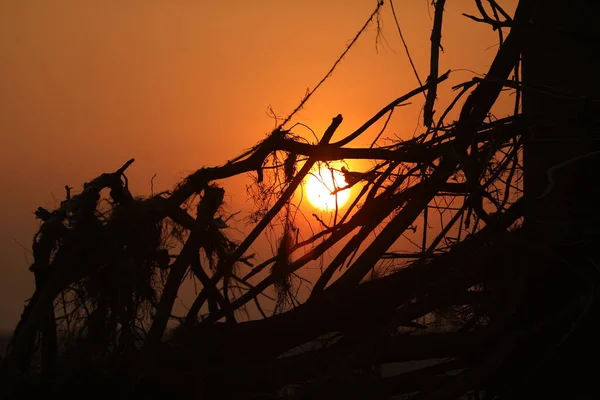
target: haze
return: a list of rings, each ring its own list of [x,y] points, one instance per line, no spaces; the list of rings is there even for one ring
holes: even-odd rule
[[[279,116],[285,116],[324,75],[376,6],[375,0],[197,1],[5,1],[0,2],[0,153],[0,331],[13,330],[26,300],[33,292],[33,276],[29,271],[31,242],[38,225],[32,213],[39,205],[52,209],[65,197],[64,185],[80,190],[82,183],[104,172],[112,172],[133,156],[137,160],[128,170],[130,186],[135,194],[150,194],[150,180],[155,173],[154,192],[171,188],[178,180],[200,167],[221,164],[264,138],[276,122],[266,113],[270,105]],[[385,7],[381,19],[382,36],[378,41],[374,24],[297,118],[320,133],[339,112],[345,117],[338,136],[353,130],[391,100],[418,86],[399,38],[389,7]],[[447,104],[451,85],[473,78],[472,71],[485,72],[497,48],[498,34],[459,15],[463,12],[477,15],[473,0],[449,1],[444,19],[440,72],[457,69],[438,94],[439,105]],[[394,2],[399,20],[422,80],[428,76],[432,11],[428,0]],[[415,98],[415,105],[397,111],[390,130],[399,137],[410,138],[417,127],[422,98]],[[228,207],[232,210],[247,208],[245,185],[251,181],[238,180],[226,186]],[[500,2],[510,14],[514,10],[515,0]],[[499,105],[497,113],[509,112]]]

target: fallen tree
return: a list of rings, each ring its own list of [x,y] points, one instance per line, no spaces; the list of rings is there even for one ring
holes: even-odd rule
[[[224,165],[197,170],[169,192],[136,198],[130,193],[125,172],[134,160],[85,184],[81,192],[67,197],[55,211],[39,208],[35,213],[42,223],[33,243],[35,291],[25,308],[2,365],[2,381],[9,397],[37,389],[69,393],[75,381],[87,385],[100,384],[126,394],[198,395],[207,398],[385,398],[398,394],[427,399],[457,398],[463,395],[524,397],[556,392],[557,386],[546,383],[548,376],[561,376],[565,393],[593,393],[582,367],[567,369],[561,363],[576,362],[582,353],[596,354],[593,323],[599,308],[595,294],[599,271],[594,248],[598,241],[597,180],[583,177],[598,166],[598,79],[591,72],[599,65],[591,44],[577,39],[576,22],[596,6],[570,2],[569,19],[551,49],[545,40],[549,28],[559,22],[568,5],[549,6],[533,0],[521,0],[512,18],[494,1],[476,1],[481,17],[467,16],[499,30],[500,48],[486,75],[455,87],[459,94],[436,121],[433,110],[437,85],[443,84],[450,73],[437,74],[444,0],[435,4],[430,75],[426,83],[390,103],[357,130],[335,143],[330,140],[344,120],[336,115],[318,143],[306,143],[288,127],[289,117],[262,142]],[[362,172],[343,170],[349,185],[363,186],[347,212],[308,239],[299,241],[290,209],[298,189],[316,163],[345,159],[375,159],[375,168]],[[424,132],[410,140],[379,147],[351,148],[350,144],[392,111],[425,92]],[[242,241],[229,240],[222,208],[224,191],[218,182],[242,174],[252,174],[257,189],[257,221]],[[305,302],[295,299],[299,271],[337,245],[341,248],[327,264]],[[276,254],[264,263],[256,263],[247,250],[276,219],[284,222]],[[187,313],[170,332],[173,306],[185,276],[191,275],[203,287]],[[381,364],[432,359],[447,361],[396,376],[381,376]],[[394,243],[422,219],[420,251],[410,253],[395,252]],[[490,112],[502,89],[515,90],[515,114],[498,120]],[[450,332],[426,334],[422,317],[452,320]],[[578,58],[587,61],[582,78],[562,75]],[[274,286],[277,296],[271,317],[264,312],[265,291]],[[252,303],[263,318],[243,320],[242,310]],[[444,119],[467,93],[457,121],[449,123]],[[433,238],[427,224],[438,210],[441,225]],[[549,63],[548,58],[564,53],[569,47],[572,59]],[[393,268],[380,272],[383,260],[394,261]],[[584,33],[593,44],[600,36],[593,31]],[[367,22],[372,21],[383,5],[381,1]],[[439,206],[449,199],[460,207]],[[499,27],[511,27],[507,37]]]

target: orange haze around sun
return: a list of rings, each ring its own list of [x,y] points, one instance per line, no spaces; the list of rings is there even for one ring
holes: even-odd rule
[[[32,237],[40,225],[33,215],[39,205],[53,211],[65,197],[65,184],[78,194],[83,184],[105,172],[115,171],[130,158],[137,159],[126,172],[133,195],[147,196],[170,188],[198,168],[222,165],[263,139],[277,124],[270,109],[279,117],[289,115],[309,89],[314,88],[374,10],[376,0],[197,1],[179,0],[84,1],[76,0],[42,1],[0,1],[0,182],[0,332],[13,330],[34,287],[30,270]],[[379,16],[292,122],[302,122],[315,132],[298,125],[292,131],[315,144],[338,113],[345,118],[331,141],[347,136],[394,99],[419,86],[397,32],[388,1]],[[498,33],[461,15],[479,15],[474,0],[456,0],[445,5],[439,73],[454,69],[449,79],[437,88],[436,116],[454,97],[451,87],[486,72],[497,50]],[[421,81],[427,79],[433,10],[430,1],[395,2],[396,13]],[[253,181],[246,175],[215,182],[226,189],[224,216],[241,211],[236,229],[245,232],[252,228],[243,221],[253,206],[246,187]],[[395,110],[383,137],[407,139],[422,131],[422,94],[410,100],[412,104]],[[304,238],[323,228],[312,217],[314,199],[299,206],[305,217],[295,218]],[[370,146],[384,124],[383,118],[348,147]],[[263,260],[271,256],[276,236],[258,243],[250,250]],[[513,111],[508,92],[498,101],[494,113],[498,118]],[[366,171],[373,166],[370,161],[347,160],[351,171]],[[195,295],[193,286],[179,297],[188,305]],[[512,14],[517,0],[499,1],[507,12]],[[320,192],[308,185],[309,198]]]

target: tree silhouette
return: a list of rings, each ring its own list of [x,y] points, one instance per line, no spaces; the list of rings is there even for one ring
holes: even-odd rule
[[[584,366],[582,359],[597,360],[598,268],[598,168],[600,162],[598,52],[600,33],[592,21],[600,6],[580,0],[549,2],[521,0],[512,18],[495,0],[475,1],[481,16],[468,16],[499,32],[500,47],[486,75],[456,86],[457,97],[435,118],[435,92],[451,72],[437,73],[444,0],[435,3],[430,72],[426,83],[389,104],[357,130],[335,143],[330,141],[344,118],[338,114],[316,144],[303,141],[289,125],[291,115],[263,141],[224,165],[197,170],[169,192],[136,198],[129,192],[125,171],[134,160],[85,184],[79,195],[70,193],[56,210],[37,209],[36,215],[42,222],[33,244],[36,290],[24,310],[2,365],[3,384],[9,396],[38,389],[66,394],[79,382],[88,389],[100,383],[125,395],[159,394],[203,396],[207,398],[385,398],[395,395],[426,399],[479,398],[529,398],[547,395],[594,395],[594,370]],[[349,209],[308,239],[298,240],[293,214],[294,194],[315,164],[346,159],[375,160],[370,171],[343,171],[350,186],[362,186]],[[397,107],[425,92],[424,131],[410,140],[361,148],[348,146]],[[254,177],[255,223],[242,242],[229,239],[222,207],[224,192],[218,182],[248,172]],[[338,245],[304,303],[297,301],[298,271]],[[203,286],[186,315],[169,332],[173,306],[185,276],[191,275]],[[274,257],[258,265],[247,251],[274,221],[283,221]],[[383,376],[379,368],[384,363],[432,359],[442,360],[402,374]],[[502,89],[515,91],[514,115],[497,120],[490,112]],[[395,242],[415,226],[421,236],[418,252],[391,252]],[[427,333],[422,317],[452,322],[448,331]],[[275,287],[274,315],[264,313],[265,290]],[[263,318],[245,320],[241,311],[252,303]],[[458,120],[448,123],[447,114],[462,103]],[[349,48],[384,5],[380,2]],[[436,211],[441,222],[438,230],[428,229]],[[391,260],[393,268],[379,268]],[[311,97],[309,92],[295,112]]]

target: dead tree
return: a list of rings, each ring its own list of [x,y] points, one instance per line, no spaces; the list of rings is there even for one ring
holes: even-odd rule
[[[130,195],[125,172],[132,161],[85,184],[81,193],[68,196],[54,212],[39,208],[35,215],[43,222],[33,242],[36,289],[24,311],[2,365],[2,378],[9,395],[23,393],[34,381],[65,394],[73,381],[100,382],[129,394],[197,395],[206,398],[380,398],[401,394],[420,399],[453,399],[464,395],[519,398],[544,393],[594,393],[592,374],[576,364],[583,353],[598,357],[593,321],[598,314],[597,290],[600,271],[594,247],[598,244],[598,181],[592,174],[600,163],[598,54],[595,47],[600,39],[597,28],[583,22],[596,15],[598,6],[582,1],[547,3],[534,0],[521,0],[513,17],[495,1],[476,1],[481,16],[466,16],[499,31],[500,48],[485,76],[456,86],[456,99],[434,118],[435,93],[451,72],[437,73],[444,1],[435,4],[430,73],[427,83],[390,103],[358,129],[334,144],[330,140],[342,124],[342,115],[335,116],[318,143],[307,143],[295,134],[289,118],[260,143],[222,166],[199,169],[170,191],[143,198]],[[377,160],[376,167],[359,174],[344,170],[350,185],[363,185],[348,211],[304,241],[294,236],[293,195],[316,163],[346,159]],[[425,96],[425,131],[409,140],[378,147],[351,147],[352,142],[407,101],[424,92]],[[229,240],[221,206],[224,192],[217,182],[243,173],[254,177],[258,209],[254,226],[241,242]],[[294,297],[299,271],[339,243],[340,249],[324,268],[308,299],[300,304]],[[276,254],[262,264],[254,261],[248,249],[276,219],[284,222]],[[185,316],[168,332],[173,306],[184,277],[190,275],[203,287]],[[383,363],[445,358],[441,363],[394,376],[382,376],[378,370]],[[393,244],[422,218],[420,248],[410,253],[395,252]],[[501,90],[515,91],[515,114],[498,120],[490,112]],[[424,317],[451,320],[451,332],[422,334]],[[266,289],[276,287],[275,315],[265,315]],[[241,311],[252,303],[264,318],[248,320]],[[438,231],[427,229],[436,210],[441,222]],[[458,120],[446,122],[447,114],[461,103]],[[564,386],[548,384],[548,376],[565,378]],[[384,4],[380,2],[352,45]],[[308,342],[311,348],[289,353]]]

